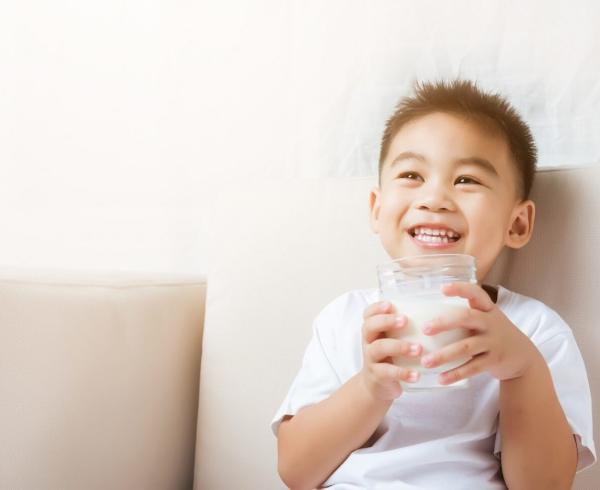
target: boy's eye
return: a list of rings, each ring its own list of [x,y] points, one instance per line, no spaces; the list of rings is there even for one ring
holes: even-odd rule
[[[470,177],[465,176],[461,176],[456,180],[455,184],[456,183],[462,184],[460,183],[469,184],[467,183],[479,184],[479,182],[475,180]]]
[[[420,176],[418,173],[410,171],[411,172],[405,172],[399,175],[398,174],[398,178],[407,178],[411,180],[412,180],[415,178],[419,178]]]

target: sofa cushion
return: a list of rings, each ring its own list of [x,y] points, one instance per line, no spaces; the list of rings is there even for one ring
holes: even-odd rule
[[[357,286],[372,287],[376,285],[375,264],[386,257],[368,226],[368,192],[375,179],[357,179],[289,180],[270,180],[227,182],[215,202],[210,227],[208,285],[201,379],[195,485],[196,489],[257,488],[265,489],[282,487],[276,471],[276,442],[269,428],[270,420],[281,401],[298,367],[309,336],[313,317],[331,299],[342,292]]]

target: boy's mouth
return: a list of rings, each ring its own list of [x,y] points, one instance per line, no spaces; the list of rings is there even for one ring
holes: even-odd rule
[[[438,226],[434,227],[419,225],[408,230],[408,233],[416,240],[423,243],[434,244],[447,244],[456,242],[462,237],[459,233],[449,228]]]

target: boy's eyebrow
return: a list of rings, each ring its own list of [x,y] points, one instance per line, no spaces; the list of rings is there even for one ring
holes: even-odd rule
[[[499,176],[495,167],[486,159],[475,156],[467,157],[454,160],[455,165],[462,164],[472,164],[479,167],[495,176]],[[392,167],[403,160],[410,159],[415,159],[427,163],[427,159],[421,154],[410,151],[406,151],[399,154],[392,162],[390,166]]]

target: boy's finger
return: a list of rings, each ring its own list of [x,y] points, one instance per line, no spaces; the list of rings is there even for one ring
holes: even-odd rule
[[[485,371],[488,363],[487,356],[484,354],[476,357],[464,364],[456,368],[440,374],[439,379],[439,383],[445,385],[451,384],[461,380],[472,377]]]
[[[403,381],[412,383],[417,381],[419,378],[419,372],[405,367],[398,366],[388,363],[377,363],[372,366],[372,372],[379,380],[398,381]]]
[[[482,331],[486,330],[486,324],[482,320],[480,311],[465,307],[453,310],[446,313],[442,316],[436,317],[424,323],[421,329],[425,335],[434,335],[439,333],[457,328],[467,328],[473,330]]]
[[[365,319],[377,314],[386,313],[393,313],[394,309],[393,305],[388,301],[380,301],[382,302],[377,302],[370,305],[364,310],[363,314],[363,318]]]
[[[381,314],[372,316],[366,319],[363,325],[363,333],[365,341],[367,344],[372,342],[381,336],[382,333],[395,329],[399,329],[407,324],[407,318],[403,315],[397,316],[393,314]]]
[[[469,338],[453,343],[436,352],[431,353],[421,358],[421,365],[427,368],[433,368],[454,361],[463,359],[464,360],[473,357],[482,353],[486,350],[481,341],[478,337],[469,337]]]
[[[367,354],[373,363],[377,363],[391,357],[403,356],[410,357],[416,357],[422,354],[422,345],[413,343],[407,341],[387,338],[383,338],[374,341],[366,346]]]
[[[469,300],[469,304],[471,308],[483,311],[491,311],[495,305],[485,290],[478,285],[467,282],[453,282],[455,283],[444,284],[441,289],[446,296],[458,296]]]

